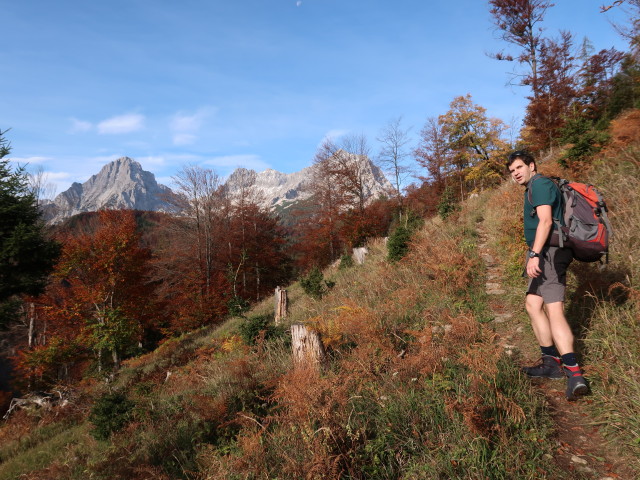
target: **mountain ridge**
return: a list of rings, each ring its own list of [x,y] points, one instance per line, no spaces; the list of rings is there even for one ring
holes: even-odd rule
[[[51,224],[57,224],[74,215],[104,209],[128,209],[165,212],[175,211],[175,207],[169,200],[175,193],[167,186],[157,183],[154,173],[144,170],[139,162],[125,156],[117,159],[103,166],[100,171],[83,183],[74,182],[70,188],[56,196],[53,201],[42,202],[45,220]],[[308,199],[312,195],[309,188],[312,178],[317,174],[315,164],[293,173],[283,173],[270,168],[260,172],[240,167],[233,171],[224,184],[232,196],[239,195],[243,188],[250,188],[257,203],[266,209],[285,209],[294,203]],[[366,156],[352,155],[352,160],[359,163],[363,178],[363,191],[368,200],[388,193],[392,186],[381,170]]]

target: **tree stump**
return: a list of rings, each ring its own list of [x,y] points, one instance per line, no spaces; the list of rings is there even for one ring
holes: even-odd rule
[[[301,324],[293,324],[291,327],[293,356],[294,365],[300,367],[311,366],[322,367],[326,361],[326,353],[319,333],[312,330]]]
[[[288,313],[288,307],[287,290],[282,288],[278,286],[275,290],[275,324],[278,325],[282,319],[286,318]]]

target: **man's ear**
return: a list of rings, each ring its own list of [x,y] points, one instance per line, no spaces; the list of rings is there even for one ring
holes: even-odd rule
[[[536,166],[535,162],[533,162],[528,165],[530,172],[532,172],[532,173],[536,171]]]

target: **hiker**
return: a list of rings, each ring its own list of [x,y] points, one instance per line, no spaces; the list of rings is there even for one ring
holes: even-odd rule
[[[554,226],[554,219],[562,219],[562,196],[553,181],[537,173],[535,160],[532,155],[525,151],[515,151],[508,157],[507,166],[513,180],[525,187],[524,204],[524,233],[528,249],[524,275],[529,278],[525,304],[536,337],[540,346],[542,356],[538,364],[523,368],[523,372],[530,377],[541,377],[555,379],[567,378],[566,398],[571,401],[588,392],[588,387],[574,352],[572,332],[564,314],[564,300],[566,285],[566,271],[573,258],[571,249],[549,246],[549,240]]]

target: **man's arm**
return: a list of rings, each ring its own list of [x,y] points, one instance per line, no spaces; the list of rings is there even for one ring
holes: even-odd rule
[[[538,217],[539,222],[536,230],[536,234],[534,240],[531,250],[540,254],[546,243],[551,232],[553,225],[552,210],[551,205],[541,205],[536,208],[536,214]],[[539,257],[528,258],[526,270],[529,277],[536,277],[541,273],[541,269],[539,267]]]

